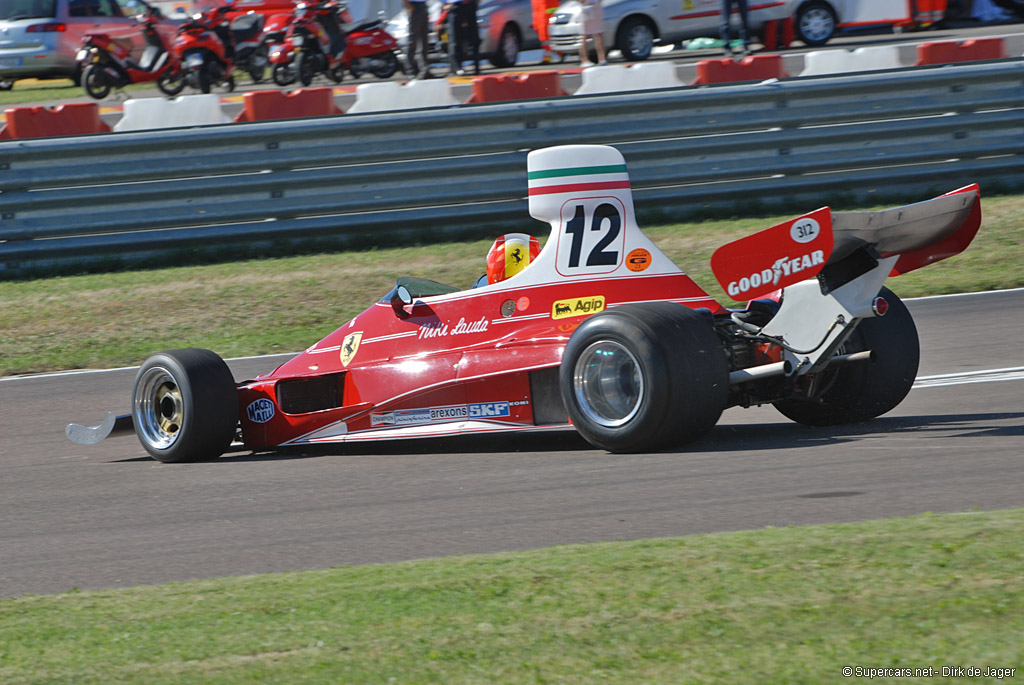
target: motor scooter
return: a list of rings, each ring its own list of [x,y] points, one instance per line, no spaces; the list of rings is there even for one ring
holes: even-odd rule
[[[228,92],[233,91],[235,84],[232,72],[234,67],[233,60],[229,53],[229,47],[233,51],[226,15],[233,7],[229,5],[223,5],[194,15],[179,27],[179,31],[171,48],[180,56],[187,84],[205,94],[210,93],[213,85],[223,86]]]
[[[230,33],[218,32],[222,40],[228,39],[232,41],[234,48],[233,62],[235,67],[248,73],[254,83],[261,83],[266,76],[266,72],[269,62],[269,50],[265,32],[265,15],[251,11],[230,19],[229,29]]]
[[[283,86],[291,84],[297,79],[304,86],[308,86],[316,75],[322,73],[339,84],[347,70],[356,78],[369,71],[380,78],[388,78],[403,66],[399,58],[398,42],[384,29],[382,20],[363,23],[345,34],[341,24],[351,24],[352,20],[346,6],[327,1],[314,4],[300,3],[296,8],[294,18],[282,44],[271,49],[270,60],[274,66],[272,73],[275,83]]]
[[[156,81],[157,87],[167,95],[177,95],[184,87],[185,83],[180,61],[175,53],[168,50],[157,28],[162,16],[158,8],[143,3],[147,9],[137,17],[145,40],[146,46],[138,62],[130,57],[131,41],[118,40],[105,33],[88,33],[83,36],[82,47],[76,52],[76,60],[80,66],[82,75],[81,82],[86,92],[97,100],[105,98],[113,88],[121,88],[129,84]]]

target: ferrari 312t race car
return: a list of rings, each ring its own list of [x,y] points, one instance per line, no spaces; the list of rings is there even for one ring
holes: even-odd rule
[[[719,248],[711,259],[714,274],[731,298],[749,302],[744,310],[727,310],[684,274],[637,228],[626,164],[617,149],[603,146],[561,146],[528,154],[529,212],[552,227],[546,245],[524,270],[502,281],[464,290],[421,278],[403,277],[381,300],[269,374],[237,383],[222,358],[201,348],[167,351],[148,358],[136,374],[129,415],[110,415],[100,427],[67,426],[68,438],[90,445],[112,434],[134,431],[148,453],[163,463],[213,459],[232,448],[258,450],[359,441],[507,431],[571,425],[592,445],[618,453],[663,449],[690,442],[711,430],[726,407],[771,404],[795,422],[817,426],[861,422],[894,409],[911,390],[920,355],[916,328],[905,305],[882,285],[888,276],[902,274],[963,251],[980,228],[979,188],[975,184],[924,202],[886,211],[842,213],[823,208]]]

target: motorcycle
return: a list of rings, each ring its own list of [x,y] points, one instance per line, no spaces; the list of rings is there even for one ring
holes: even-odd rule
[[[266,36],[264,18],[262,14],[250,11],[231,20],[229,26],[230,33],[225,35],[219,34],[222,40],[228,39],[232,41],[234,46],[234,56],[233,60],[235,67],[248,73],[254,84],[262,82],[266,75],[266,71],[269,63],[269,50]]]
[[[104,33],[88,33],[83,36],[82,47],[76,52],[76,60],[81,68],[81,82],[87,94],[98,100],[105,98],[113,88],[121,88],[132,83],[156,81],[157,86],[163,93],[172,96],[181,92],[185,85],[184,76],[179,59],[173,51],[169,51],[157,29],[158,24],[162,16],[158,8],[147,5],[145,11],[137,17],[146,45],[139,62],[130,57],[130,46]]]
[[[383,27],[383,23],[380,19],[359,25],[347,34],[343,32],[341,24],[353,23],[347,7],[330,2],[321,2],[314,5],[302,3],[296,6],[294,19],[286,34],[283,43],[271,50],[270,61],[274,64],[272,75],[277,85],[286,86],[298,79],[303,86],[308,86],[317,74],[324,73],[338,84],[348,70],[355,79],[367,72],[386,80],[403,66],[399,59],[397,42]]]
[[[181,58],[187,84],[205,94],[210,93],[213,85],[221,85],[229,92],[233,91],[235,84],[232,72],[234,65],[228,51],[231,41],[230,32],[225,15],[232,9],[232,5],[224,5],[202,13],[195,14],[187,21],[180,26],[172,48]]]

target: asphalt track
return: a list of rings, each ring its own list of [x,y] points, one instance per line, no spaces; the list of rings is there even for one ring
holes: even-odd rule
[[[125,411],[135,370],[4,379],[0,390],[0,596],[161,583],[193,579],[542,547],[558,544],[858,520],[921,513],[1024,506],[1024,359],[1019,348],[1024,335],[1024,290],[912,301],[924,349],[920,376],[958,375],[923,382],[895,412],[864,425],[812,430],[789,422],[771,408],[729,410],[709,438],[677,452],[621,456],[595,451],[570,432],[348,446],[342,454],[233,455],[203,464],[164,465],[147,458],[134,437],[117,438],[89,448],[73,445],[62,436],[66,422],[98,423],[108,409]],[[232,361],[236,379],[271,369],[279,358]],[[1017,368],[998,383],[981,371]]]

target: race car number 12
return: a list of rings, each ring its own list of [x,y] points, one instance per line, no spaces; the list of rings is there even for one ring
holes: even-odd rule
[[[607,201],[599,201],[573,205],[563,208],[563,218],[572,212],[571,218],[563,222],[564,230],[560,243],[558,259],[559,271],[595,273],[611,272],[619,265],[621,253],[622,231],[622,215],[617,205]]]

